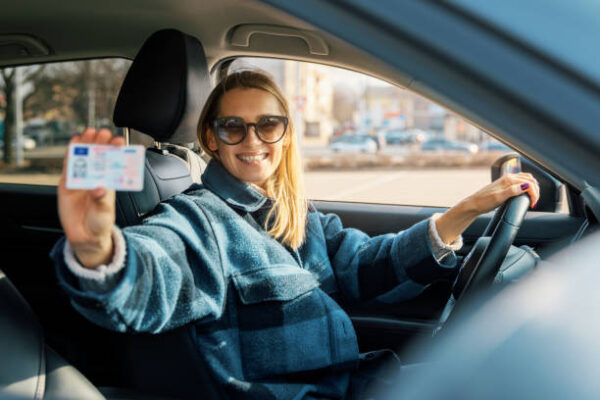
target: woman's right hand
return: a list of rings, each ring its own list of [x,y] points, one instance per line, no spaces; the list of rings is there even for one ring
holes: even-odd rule
[[[115,221],[115,191],[104,188],[98,188],[91,190],[71,190],[66,188],[66,174],[68,151],[63,164],[63,170],[58,189],[58,210],[61,223],[67,239],[71,245],[79,262],[86,268],[95,268],[102,264],[108,264],[112,258],[113,252],[112,231]],[[88,127],[81,136],[74,136],[69,144],[78,143],[121,146],[125,144],[123,137],[113,137],[109,129],[102,129],[98,131]]]

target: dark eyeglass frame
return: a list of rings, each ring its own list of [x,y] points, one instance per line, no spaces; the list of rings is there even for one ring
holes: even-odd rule
[[[227,116],[216,119],[213,123],[213,130],[222,142],[228,145],[236,145],[244,141],[248,133],[249,126],[254,126],[254,131],[259,140],[267,144],[273,144],[279,142],[285,135],[288,125],[288,117],[276,115],[267,115],[260,118],[258,122],[254,123],[249,123],[239,117],[233,116]],[[219,134],[220,123],[230,120],[235,120],[241,123],[244,128],[244,134],[239,141],[233,142],[228,141]],[[273,141],[266,141],[261,136],[259,126],[267,120],[275,118],[284,124],[284,128],[280,137]]]

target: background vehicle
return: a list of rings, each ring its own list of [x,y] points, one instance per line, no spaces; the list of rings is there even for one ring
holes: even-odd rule
[[[31,150],[35,148],[36,144],[35,140],[32,139],[28,137],[24,136],[21,140],[21,145],[24,150]],[[0,152],[2,151],[4,144],[4,142],[2,137],[0,134]],[[15,141],[13,144],[14,148],[15,146],[16,148],[17,144]]]
[[[25,127],[23,131],[25,135],[31,138],[38,146],[42,146],[46,145],[51,144],[53,137],[53,133],[51,128],[46,126],[46,122],[43,120],[36,120],[28,123]]]
[[[385,131],[385,139],[386,143],[391,145],[398,144],[396,145],[406,144],[421,143],[427,138],[428,134],[422,130],[418,129],[393,129]]]
[[[367,135],[344,135],[335,139],[330,146],[330,149],[334,152],[349,152],[372,153],[376,152],[377,150],[376,138],[373,138]]]
[[[111,0],[102,7],[119,12],[98,13],[96,4],[71,0],[53,4],[29,0],[7,3],[0,18],[0,34],[11,44],[0,58],[2,67],[102,57],[124,57],[132,60],[144,39],[157,30],[169,25],[197,37],[204,45],[212,81],[227,72],[233,58],[253,56],[293,59],[349,68],[417,92],[472,121],[480,128],[514,146],[529,162],[524,165],[543,184],[542,203],[526,216],[514,244],[533,246],[544,260],[559,247],[567,246],[596,228],[600,209],[600,138],[596,129],[600,124],[600,71],[594,58],[599,24],[586,16],[600,14],[599,6],[591,3],[501,2],[410,2],[382,1],[380,8],[365,0],[350,3],[308,0],[294,3],[225,0],[210,2],[152,0],[143,7],[133,2]],[[55,178],[43,175],[44,184],[14,183],[8,173],[0,187],[0,246],[5,256],[1,268],[35,311],[47,343],[97,385],[135,389],[129,360],[141,366],[149,360],[129,356],[136,342],[130,336],[114,334],[89,323],[74,311],[57,285],[47,254],[62,233],[56,212]],[[377,301],[360,307],[347,306],[357,332],[361,350],[402,347],[420,337],[429,337],[452,287],[450,282],[440,282],[427,288],[419,297],[396,306]],[[312,203],[319,211],[338,213],[345,224],[373,235],[400,231],[432,214],[445,211],[448,207],[409,201],[390,204],[352,198],[357,188],[357,171],[345,172],[344,179],[322,178],[340,195],[332,200],[313,199]],[[371,192],[378,183],[387,193],[399,186],[405,192],[421,192],[433,200],[442,192],[453,192],[461,179],[447,181],[445,187],[414,187],[432,176],[416,175],[409,185],[397,185],[378,169],[359,185]],[[188,365],[180,364],[156,372],[145,384],[166,387],[173,376],[184,377],[181,386],[197,384],[196,394],[210,390],[190,377]],[[492,214],[479,217],[464,233],[465,248],[458,253],[463,258],[483,233]],[[158,364],[173,360],[170,346],[152,343]],[[296,111],[308,115],[309,102],[300,96],[290,99]],[[357,103],[379,102],[376,91],[361,91]],[[15,337],[2,336],[0,342],[17,349]],[[411,170],[386,166],[395,175],[408,175]],[[149,99],[170,93],[166,90],[152,88]],[[316,73],[308,84],[322,83]],[[596,384],[583,377],[583,384]],[[300,80],[289,79],[290,87]],[[153,110],[144,110],[149,119]]]
[[[415,140],[412,134],[409,130],[390,130],[385,133],[386,144],[393,145],[398,145],[411,143]]]
[[[35,140],[31,139],[29,136],[23,135],[21,138],[21,145],[24,150],[31,150],[35,148],[36,144]],[[0,120],[0,152],[4,151],[2,150],[4,145],[4,122]],[[13,146],[17,147],[16,146],[16,142],[13,142]]]
[[[442,138],[435,138],[424,141],[421,145],[421,150],[426,151],[434,151],[439,150],[444,151],[456,151],[472,153],[476,153],[479,149],[477,145],[472,143],[468,143],[456,141],[451,140]]]
[[[53,120],[47,121],[43,119],[35,119],[28,122],[24,129],[24,135],[25,135],[33,140],[37,146],[59,145],[67,143],[70,139],[77,131],[76,127],[71,124],[58,120]]]

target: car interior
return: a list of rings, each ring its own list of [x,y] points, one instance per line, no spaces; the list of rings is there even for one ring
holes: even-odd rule
[[[199,2],[152,0],[143,3],[111,0],[102,5],[69,0],[50,5],[40,1],[26,1],[10,5],[0,19],[0,66],[5,67],[57,61],[105,57],[122,57],[134,60],[119,93],[114,112],[114,125],[125,128],[128,139],[142,132],[148,138],[143,192],[118,192],[117,197],[117,224],[122,227],[138,223],[160,202],[200,181],[198,172],[207,163],[202,154],[190,151],[190,144],[196,141],[196,124],[208,92],[238,56],[271,57],[315,62],[363,72],[400,86],[410,86],[410,77],[366,52],[272,6],[257,1],[227,0],[216,2]],[[57,214],[56,186],[0,183],[0,245],[4,254],[0,272],[0,393],[21,398],[192,398],[201,393],[203,398],[220,398],[194,347],[192,325],[159,335],[114,333],[90,323],[75,311],[58,285],[48,253],[63,233]],[[521,217],[511,239],[514,248],[525,245],[543,260],[589,231],[588,226],[597,224],[575,187],[537,163],[523,157],[522,170],[533,173],[541,186],[541,200],[535,211],[525,214],[528,205],[521,205]],[[447,307],[447,300],[453,293],[453,281],[435,282],[416,298],[397,305],[375,302],[347,308],[357,332],[361,352],[391,347],[403,357],[402,349],[414,340],[431,337]],[[371,235],[400,231],[446,208],[314,200],[312,204],[319,212],[339,214],[345,226],[358,228]],[[461,259],[482,244],[477,240],[498,224],[504,210],[494,216],[493,212],[479,217],[463,234],[465,245],[458,254]],[[490,169],[490,179],[501,176],[499,163]],[[510,257],[518,258],[523,255],[507,248]],[[506,272],[504,284],[515,280]],[[567,206],[568,213],[556,212]],[[422,361],[402,359],[408,363]]]

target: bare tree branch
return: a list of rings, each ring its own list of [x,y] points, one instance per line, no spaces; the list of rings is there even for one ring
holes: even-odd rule
[[[1,70],[3,79],[5,84],[13,79],[15,73],[15,69],[13,68],[5,68]]]
[[[23,81],[32,81],[37,79],[44,71],[46,66],[45,64],[40,64],[42,65],[37,65],[37,68],[33,67],[28,68],[29,73],[25,76],[24,77]]]

